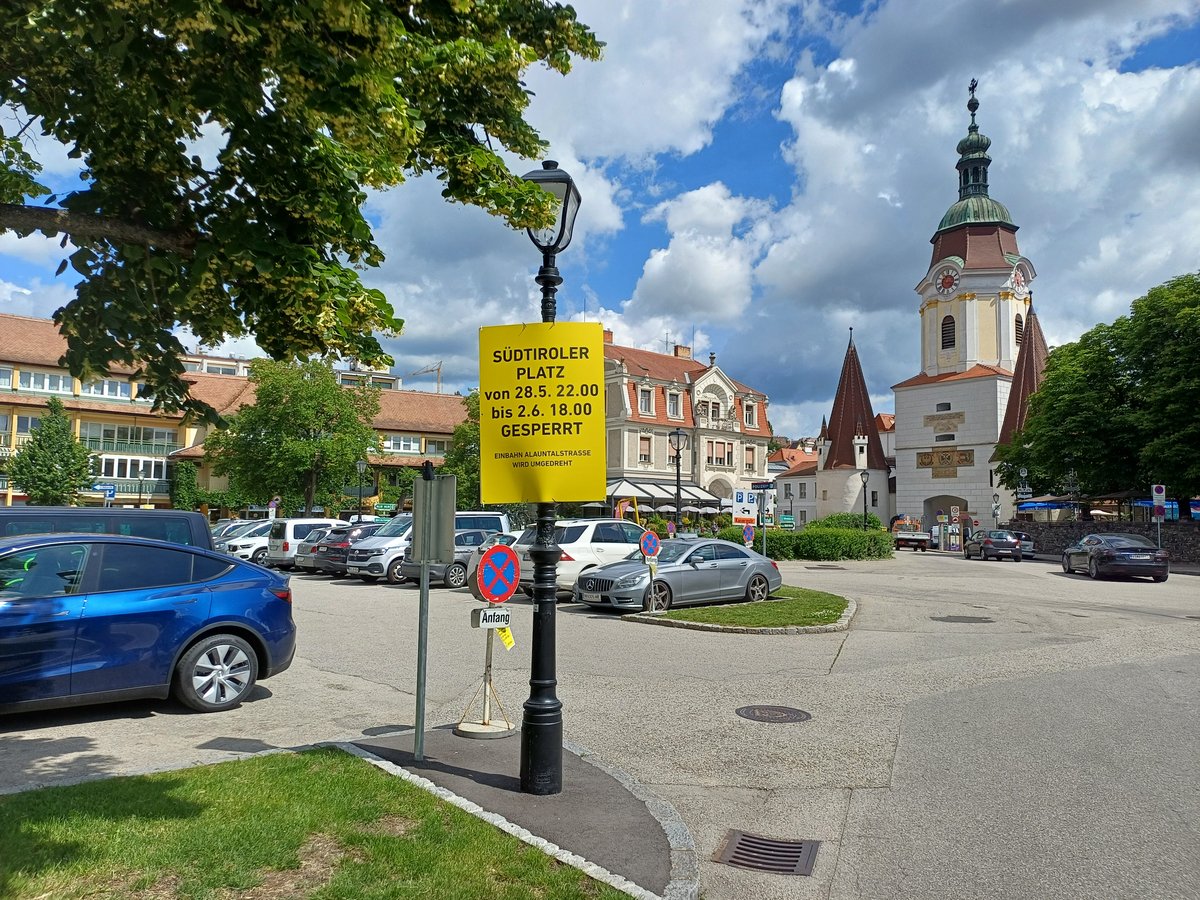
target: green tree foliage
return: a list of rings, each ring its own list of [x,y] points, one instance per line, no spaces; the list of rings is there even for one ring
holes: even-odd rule
[[[480,425],[479,418],[480,408],[478,391],[473,391],[464,398],[467,417],[454,430],[450,447],[447,452],[440,473],[456,475],[457,509],[477,509],[481,506],[480,481]]]
[[[177,509],[194,510],[198,508],[203,501],[203,494],[198,485],[198,474],[196,465],[189,462],[177,462],[173,467],[170,489],[170,496],[173,507]]]
[[[255,402],[232,415],[227,428],[210,434],[205,441],[206,457],[212,461],[214,474],[230,476],[230,490],[256,504],[265,504],[275,495],[283,496],[289,512],[300,506],[308,513],[318,501],[327,508],[340,502],[344,486],[357,484],[356,462],[375,446],[377,438],[372,422],[379,409],[378,388],[341,386],[333,369],[320,360],[298,364],[256,359],[250,363],[249,380],[255,385]]]
[[[1073,343],[1054,348],[1048,359],[1043,384],[1032,397],[1024,429],[1015,435],[1011,444],[997,448],[998,472],[1005,486],[1017,486],[1020,467],[1028,470],[1027,480],[1034,493],[1065,493],[1068,471],[1075,470],[1080,493],[1086,496],[1129,490],[1146,491],[1150,483],[1166,483],[1169,495],[1180,499],[1180,517],[1190,516],[1188,499],[1200,493],[1200,411],[1200,368],[1195,363],[1200,340],[1200,274],[1181,276],[1157,287],[1132,304],[1130,315],[1091,329]]]
[[[369,189],[382,190],[427,172],[442,180],[445,199],[479,206],[517,228],[550,223],[554,213],[547,193],[508,172],[502,153],[537,158],[546,145],[523,118],[529,97],[523,78],[538,63],[565,74],[574,58],[597,59],[602,46],[568,6],[537,0],[410,0],[406,2],[319,0],[303,3],[237,3],[223,0],[8,0],[0,6],[0,103],[16,114],[15,124],[0,133],[0,232],[64,234],[76,245],[68,262],[82,276],[76,299],[55,314],[68,343],[66,362],[76,376],[89,377],[117,362],[140,366],[159,403],[213,412],[187,395],[175,328],[184,324],[206,345],[249,332],[273,358],[296,361],[335,352],[378,365],[390,362],[374,334],[396,333],[402,324],[381,292],[362,285],[358,272],[383,260],[362,207]],[[36,205],[29,199],[48,193],[24,144],[32,124],[83,164],[81,187]]]
[[[18,450],[8,466],[9,475],[14,484],[27,494],[30,503],[36,505],[66,505],[75,503],[81,491],[89,489],[97,471],[96,460],[87,448],[76,439],[62,403],[57,397],[50,397],[47,403],[47,412],[41,418],[29,441]]]

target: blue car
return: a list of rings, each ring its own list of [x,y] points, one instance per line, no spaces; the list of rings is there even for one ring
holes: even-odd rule
[[[118,535],[57,533],[0,538],[0,713],[173,695],[182,703],[203,713],[231,709],[247,697],[258,680],[287,670],[295,654],[296,636],[289,579],[260,566],[197,547]]]

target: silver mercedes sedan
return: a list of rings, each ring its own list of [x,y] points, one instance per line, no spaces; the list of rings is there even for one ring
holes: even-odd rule
[[[756,601],[765,599],[782,584],[782,577],[774,561],[749,549],[727,541],[712,539],[678,539],[663,541],[655,561],[656,570],[652,578],[649,562],[639,550],[619,561],[581,572],[574,589],[574,600],[594,606],[653,611],[663,611],[674,606],[736,600]]]

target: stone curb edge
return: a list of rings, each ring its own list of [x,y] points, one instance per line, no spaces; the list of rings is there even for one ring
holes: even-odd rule
[[[330,746],[356,756],[397,777],[426,791],[536,848],[565,864],[570,865],[638,900],[695,900],[698,896],[698,868],[690,835],[674,808],[641,786],[628,775],[601,762],[588,751],[564,741],[564,747],[614,777],[643,802],[663,827],[671,847],[671,880],[665,893],[661,897],[612,872],[548,841],[415,773],[372,754],[349,742],[326,742],[314,746]]]
[[[771,628],[759,628],[717,625],[706,623],[662,619],[663,613],[634,613],[623,616],[621,621],[626,621],[702,631],[773,635],[826,633],[845,631],[857,610],[856,600],[847,598],[847,607],[837,622],[819,626],[802,626]]]

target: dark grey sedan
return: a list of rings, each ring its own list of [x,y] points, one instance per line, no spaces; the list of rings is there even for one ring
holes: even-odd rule
[[[1062,570],[1067,573],[1082,569],[1086,570],[1092,579],[1099,579],[1110,575],[1149,576],[1156,582],[1166,582],[1169,576],[1169,554],[1143,535],[1118,533],[1085,535],[1080,541],[1064,550],[1062,557]]]
[[[975,556],[982,560],[1008,558],[1020,563],[1022,556],[1022,547],[1020,539],[1010,531],[1004,530],[975,531],[965,542],[963,548],[964,559],[970,559]]]
[[[574,600],[595,606],[653,611],[664,611],[672,606],[734,600],[763,600],[782,585],[782,577],[774,561],[753,551],[727,541],[708,539],[663,540],[656,562],[656,572],[651,579],[650,567],[639,550],[622,560],[587,570],[579,575],[574,590]]]

